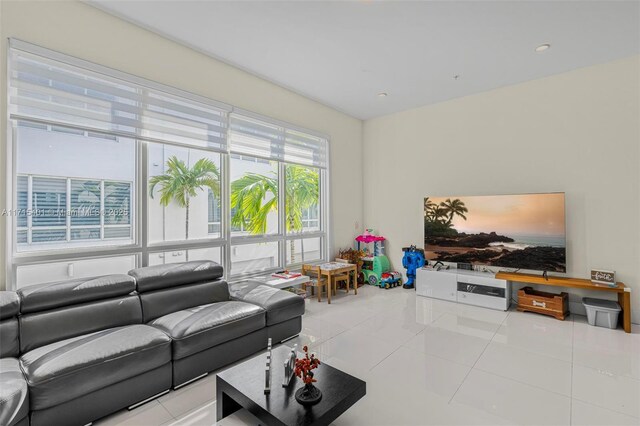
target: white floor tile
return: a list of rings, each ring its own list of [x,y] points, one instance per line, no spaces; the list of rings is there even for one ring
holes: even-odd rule
[[[488,340],[492,339],[494,335],[500,326],[500,323],[490,321],[486,321],[473,318],[460,314],[445,313],[432,323],[431,326],[446,329],[457,333],[480,338]]]
[[[570,362],[564,361],[527,351],[514,346],[491,342],[486,349],[476,364],[474,368],[515,380],[550,391],[560,393],[567,396],[571,396],[571,376],[572,366]]]
[[[376,312],[366,307],[364,303],[357,303],[353,302],[341,304],[333,303],[329,305],[324,301],[324,309],[318,310],[313,314],[314,318],[331,321],[333,323],[342,325],[349,328],[353,327],[370,318],[376,315]]]
[[[510,313],[498,330],[493,339],[497,342],[512,345],[528,351],[570,362],[572,358],[572,348],[573,322],[568,320],[560,321],[553,318],[531,313],[523,313],[515,311]]]
[[[370,369],[376,365],[394,351],[398,346],[377,338],[357,332],[352,329],[324,342],[317,346],[317,348],[325,358],[337,358],[348,363],[355,365],[359,365],[361,369]]]
[[[351,329],[356,332],[372,335],[376,338],[383,340],[395,346],[399,346],[408,341],[425,328],[425,326],[410,320],[393,315],[383,313],[365,321]]]
[[[405,347],[425,353],[443,358],[469,366],[473,366],[490,341],[483,338],[460,333],[443,328],[428,326],[420,333],[414,337],[404,345]]]
[[[313,316],[304,316],[303,319],[302,329],[299,336],[286,342],[287,345],[292,346],[297,343],[299,348],[301,348],[306,345],[310,348],[313,348],[317,346],[321,343],[347,330],[349,327],[339,324],[321,317]]]
[[[126,409],[107,417],[92,423],[96,426],[156,426],[173,419],[172,415],[160,404],[155,400],[130,411]]]
[[[208,376],[186,386],[162,396],[158,400],[169,412],[173,417],[177,418],[206,404],[215,401],[216,397],[215,374],[209,374]]]
[[[574,399],[572,402],[572,425],[579,426],[640,426],[640,419],[629,416],[599,407]]]
[[[384,389],[402,394],[406,397],[410,395],[422,401],[437,395],[447,400],[451,398],[469,372],[469,367],[447,360],[401,347],[375,367],[371,372],[372,386],[380,386]]]
[[[605,408],[635,417],[640,417],[640,381],[632,378],[614,375],[606,371],[598,370],[578,365],[573,365],[573,398]]]
[[[492,374],[473,369],[470,373],[454,397],[454,402],[482,410],[514,424],[533,425],[568,425],[570,421],[570,398]]]
[[[640,379],[640,332],[629,334],[625,333],[622,329],[614,330],[598,327],[590,326],[584,321],[574,323],[574,338],[573,363],[609,372],[613,374]]]
[[[216,423],[216,402],[210,402],[172,421],[166,423],[160,426],[258,426],[262,423],[254,416],[245,409],[241,409]]]
[[[404,322],[413,322],[417,324],[428,325],[435,321],[444,313],[452,310],[455,308],[445,305],[434,303],[434,299],[430,299],[422,297],[416,297],[412,298],[402,303],[398,303],[390,305],[386,312],[388,315],[393,316]]]
[[[459,316],[468,318],[487,323],[491,323],[499,325],[504,322],[506,318],[510,315],[510,312],[491,309],[469,305],[461,304],[455,304],[456,312]]]

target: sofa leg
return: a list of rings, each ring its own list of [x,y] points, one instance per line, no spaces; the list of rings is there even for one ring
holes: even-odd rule
[[[155,399],[169,392],[169,389],[167,389],[163,391],[146,399],[136,403],[128,407],[129,412],[130,411]]]
[[[202,378],[203,378],[209,374],[210,373],[205,373],[203,374],[198,376],[194,378],[180,384],[173,387],[173,390],[176,390],[193,382]]]

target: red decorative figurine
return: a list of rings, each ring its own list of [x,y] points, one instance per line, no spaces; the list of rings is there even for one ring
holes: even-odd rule
[[[312,384],[317,381],[312,370],[316,369],[320,364],[319,359],[313,354],[309,357],[308,347],[304,345],[303,349],[305,357],[296,359],[295,364],[295,375],[303,380],[305,386],[297,390],[295,394],[296,400],[303,405],[313,405],[320,401],[322,394],[320,390]]]

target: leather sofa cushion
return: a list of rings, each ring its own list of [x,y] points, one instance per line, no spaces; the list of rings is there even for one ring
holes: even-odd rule
[[[17,316],[20,306],[20,301],[17,293],[10,291],[0,291],[0,320],[3,320]]]
[[[149,323],[166,333],[173,339],[173,360],[180,359],[242,336],[259,329],[265,327],[265,313],[263,309],[255,305],[234,301],[228,301],[199,306],[175,312],[156,319]]]
[[[173,287],[185,284],[217,280],[223,276],[223,267],[212,261],[189,261],[191,262],[176,263],[139,268],[129,271],[129,275],[135,278],[138,292],[142,293],[169,287]]]
[[[27,381],[24,378],[17,359],[15,358],[2,358],[0,361],[0,425],[13,426],[28,415],[29,408],[28,391]]]
[[[0,321],[0,357],[17,357],[19,353],[19,333],[18,318],[11,318],[11,319]]]
[[[303,298],[287,291],[282,290],[263,285],[252,283],[240,283],[230,286],[230,294],[232,299],[254,304],[261,307],[266,310],[266,323],[268,326],[280,323],[299,316],[303,315],[305,311],[305,303]]]
[[[121,274],[103,276],[62,281],[29,286],[17,291],[21,300],[20,310],[23,314],[83,303],[126,295],[135,291],[135,280],[130,276]]]
[[[53,343],[28,352],[20,357],[20,363],[29,384],[31,410],[39,410],[54,406],[146,372],[170,362],[171,358],[171,340],[167,335],[152,327],[141,324],[109,329]]]
[[[151,291],[140,294],[143,316],[143,323],[146,323],[157,318],[174,312],[193,307],[218,302],[229,301],[229,291],[227,282],[220,280],[210,282],[205,282],[193,284],[187,284],[174,287]]]
[[[20,352],[24,353],[45,345],[62,340],[84,335],[102,330],[129,325],[142,323],[142,313],[140,301],[136,294],[110,299],[97,301],[41,312],[32,313],[20,316],[19,320],[20,328]]]

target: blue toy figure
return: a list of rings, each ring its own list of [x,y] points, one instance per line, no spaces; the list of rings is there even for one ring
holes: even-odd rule
[[[407,271],[407,282],[403,286],[403,288],[408,289],[414,288],[416,273],[417,269],[423,267],[426,262],[424,251],[423,249],[418,249],[415,245],[411,245],[413,246],[403,248],[404,255],[402,261],[403,266]]]

